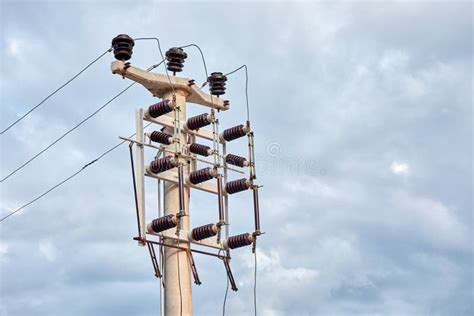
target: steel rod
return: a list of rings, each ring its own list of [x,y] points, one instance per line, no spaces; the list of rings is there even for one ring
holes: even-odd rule
[[[134,143],[148,147],[160,150],[163,150],[164,152],[176,154],[176,152],[172,150],[162,148],[154,145],[141,142],[127,138],[128,137],[119,136],[119,140],[120,139]],[[181,153],[179,155],[184,158],[192,160],[196,160],[210,165],[215,165],[214,163],[201,158]],[[223,165],[219,165],[219,167],[221,167],[237,173],[244,174],[246,173],[242,171],[234,168]]]
[[[254,212],[255,228],[255,232],[256,234],[260,234],[260,222],[259,205],[258,192],[258,188],[256,185],[253,189],[253,194]]]
[[[139,209],[137,193],[136,182],[135,170],[133,156],[133,151],[132,146],[133,148],[133,143],[130,143],[129,146],[130,156],[131,162],[132,178],[133,182],[134,194],[136,213],[138,230],[138,235],[140,236],[142,235],[139,214]]]
[[[216,257],[220,259],[225,259],[229,257],[218,254],[208,252],[196,249],[190,248],[189,249],[185,247],[168,244],[164,242],[153,241],[151,240],[145,239],[145,242],[151,243],[164,246],[164,247],[168,247],[177,249],[185,251],[191,251],[197,253],[211,256]],[[135,240],[139,241],[141,239],[138,237],[134,237],[133,240]]]

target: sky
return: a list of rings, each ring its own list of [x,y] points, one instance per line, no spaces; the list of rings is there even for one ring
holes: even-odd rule
[[[260,192],[263,237],[258,242],[258,310],[260,315],[474,315],[473,209],[472,202],[473,7],[471,2],[358,1],[278,2],[32,1],[1,0],[0,128],[4,128],[107,49],[113,37],[123,32],[133,37],[159,37],[163,49],[194,43],[202,48],[209,71],[228,72],[244,64],[248,65],[250,114],[256,137],[258,183],[264,186]],[[131,239],[137,234],[128,147],[122,146],[92,165],[75,178],[0,224],[0,315],[159,315],[159,281],[154,277],[148,253]],[[135,85],[110,105],[12,177],[1,183],[0,217],[9,213],[76,171],[134,131],[134,110],[157,102],[145,88]],[[0,173],[3,177],[131,83],[109,72],[113,54],[107,55],[0,138]],[[193,287],[194,315],[221,315],[227,276],[222,263],[211,258],[194,256],[203,285]],[[253,256],[249,247],[232,252],[232,268],[240,290],[227,296],[226,315],[253,315]],[[231,110],[220,115],[221,126],[232,126],[245,121],[245,74],[240,71],[228,77],[226,98],[231,100]],[[243,194],[230,199],[230,228],[232,235],[253,230],[253,220],[250,196]],[[216,201],[208,194],[192,191],[190,210],[192,226],[213,222]],[[145,69],[161,60],[155,42],[139,41],[135,45],[131,64]],[[182,75],[203,83],[206,77],[198,50],[190,46]],[[147,210],[156,209],[156,181],[146,180]],[[245,144],[237,142],[231,149],[234,154],[245,154]],[[203,112],[197,105],[189,105],[189,115]]]

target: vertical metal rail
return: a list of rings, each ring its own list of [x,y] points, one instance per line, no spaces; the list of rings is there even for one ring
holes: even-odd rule
[[[141,240],[146,240],[146,227],[145,204],[145,188],[144,169],[144,165],[143,126],[143,116],[144,112],[142,108],[136,110],[135,121],[136,119],[136,139],[137,143],[136,146],[137,150],[136,154],[137,160],[137,179],[136,183],[137,189],[138,214],[140,229],[140,234],[139,236]],[[145,242],[141,241],[138,245],[145,246]]]
[[[227,239],[229,236],[229,198],[228,194],[224,194],[224,210],[225,230],[225,238]],[[227,183],[228,179],[227,163],[226,163],[224,158],[223,162],[224,168],[224,183]],[[226,143],[223,143],[222,147],[223,149],[223,155],[224,157],[227,153],[226,147]],[[227,251],[227,256],[229,256],[229,251]]]
[[[131,167],[133,184],[136,213],[137,222],[138,230],[138,236],[142,236],[141,231],[140,218],[138,202],[137,191],[136,182],[135,169],[134,164],[133,151],[132,146],[133,148],[133,143],[130,143],[129,146],[130,155]]]
[[[260,220],[259,209],[258,190],[258,186],[254,186],[253,191],[253,195],[254,211],[255,231],[254,235],[258,235],[261,233],[260,230]]]
[[[225,217],[224,212],[225,214],[223,202],[222,183],[222,175],[218,174],[217,177],[217,183],[218,209],[218,213],[219,219],[217,227],[218,228],[217,237],[217,243],[220,243],[221,237],[221,227],[226,224],[225,223]]]
[[[179,232],[182,226],[181,220],[183,216],[186,216],[185,212],[184,189],[184,168],[182,163],[180,162],[178,166],[178,197],[179,201],[178,220],[176,231],[176,235],[179,236]]]

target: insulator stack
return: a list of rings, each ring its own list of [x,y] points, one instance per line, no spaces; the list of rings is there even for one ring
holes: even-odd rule
[[[134,41],[131,37],[125,34],[120,34],[113,38],[112,42],[113,52],[116,59],[121,61],[125,61],[130,59],[132,55],[133,51]]]
[[[248,130],[243,124],[226,129],[220,134],[220,138],[221,142],[227,141],[231,141],[244,136],[247,134]]]
[[[189,118],[186,123],[186,127],[191,130],[196,130],[202,127],[209,125],[211,122],[211,118],[209,114],[208,113],[204,113],[204,114],[199,115]]]
[[[225,185],[225,190],[228,194],[232,194],[247,190],[248,188],[249,190],[250,186],[247,179],[243,178],[238,180],[227,182]]]
[[[192,153],[197,154],[202,156],[206,156],[206,157],[212,154],[212,149],[208,146],[203,145],[195,143],[192,143],[189,147],[189,151]]]
[[[187,55],[181,48],[173,47],[166,52],[167,66],[168,70],[174,72],[172,73],[181,72],[184,66],[184,61],[187,57]]]
[[[173,108],[170,101],[168,100],[163,100],[159,102],[148,107],[148,113],[151,117],[156,118],[167,113],[172,112]]]
[[[169,145],[171,144],[173,140],[173,136],[167,133],[162,132],[158,131],[155,131],[150,134],[150,138],[152,141],[167,145]]]
[[[231,154],[227,154],[225,157],[225,162],[229,164],[237,166],[242,167],[248,166],[248,162],[246,158],[236,155]]]
[[[173,156],[167,156],[162,158],[156,159],[149,164],[149,169],[152,173],[156,174],[162,172],[163,172],[177,166],[177,163]]]
[[[177,220],[175,215],[171,214],[153,220],[148,226],[148,231],[155,232],[153,233],[158,233],[167,230],[171,228],[176,227],[177,223]]]
[[[217,228],[215,224],[209,224],[203,226],[197,227],[191,230],[191,238],[197,241],[212,237],[216,235],[217,233]]]
[[[221,72],[213,72],[208,78],[209,85],[209,89],[212,95],[216,95],[217,96],[225,94],[225,89],[226,91],[225,84],[226,80],[227,82],[227,77]]]
[[[228,248],[233,249],[251,245],[254,240],[254,238],[252,234],[248,233],[238,235],[229,237],[226,242]]]
[[[210,167],[194,171],[189,174],[189,181],[193,184],[198,184],[209,180],[215,177],[216,175],[216,170]]]

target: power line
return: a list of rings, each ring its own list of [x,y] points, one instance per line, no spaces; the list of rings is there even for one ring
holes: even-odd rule
[[[144,37],[140,38],[136,38],[134,39],[135,41],[142,40],[153,40],[157,42],[158,49],[163,62],[165,59],[165,58],[162,51],[159,39],[155,37]],[[173,94],[175,94],[175,90],[168,72],[166,65],[164,65],[165,72],[168,80],[173,92]]]
[[[254,254],[254,291],[253,295],[254,297],[254,315],[257,316],[257,251],[255,247]]]
[[[0,223],[7,219],[9,217],[19,212],[28,206],[32,204],[46,195],[58,187],[62,185],[70,180],[79,174],[83,171],[88,167],[98,161],[105,156],[127,141],[124,140],[110,148],[104,152],[99,156],[93,160],[82,167],[82,168],[49,189],[37,197],[13,211],[7,215],[0,219]],[[135,133],[131,135],[130,134],[129,138],[133,137],[137,133]],[[148,123],[144,128],[148,127],[152,123]]]
[[[226,278],[227,282],[226,283],[226,289],[224,297],[222,312],[222,315],[225,316],[226,303],[229,287],[229,280],[230,279]]]
[[[183,48],[192,47],[190,46],[197,48],[199,51],[201,56],[205,71],[206,77],[206,82],[204,83],[207,83],[208,73],[207,66],[204,55],[201,49],[197,44],[192,43],[187,45],[182,46],[178,47],[182,49]]]
[[[7,131],[18,123],[32,112],[37,108],[62,89],[75,79],[91,66],[99,60],[105,55],[113,50],[113,48],[110,48],[100,55],[86,66],[70,79],[50,94],[40,102],[34,106],[24,114],[16,120],[3,130],[0,133],[0,135],[2,135]]]
[[[21,165],[12,171],[6,176],[0,180],[0,182],[3,182],[22,169],[53,146],[73,131],[78,128],[83,124],[102,110],[106,107],[112,102],[134,85],[137,82],[133,82],[104,104],[98,108],[92,113],[62,135],[54,141],[48,145],[32,157]],[[154,69],[164,62],[162,60],[160,63],[152,66],[147,69],[148,72]]]
[[[225,74],[225,76],[231,75],[232,74],[243,68],[245,69],[246,82],[245,85],[246,103],[247,117],[247,121],[250,121],[250,112],[249,107],[248,88],[248,70],[247,65],[244,64],[238,68],[230,72]]]

